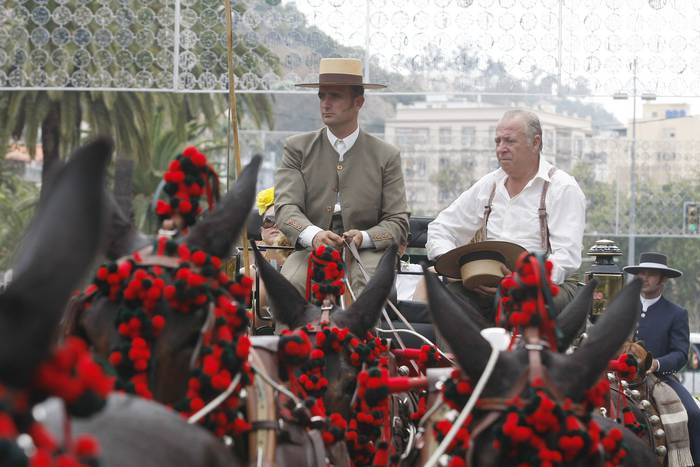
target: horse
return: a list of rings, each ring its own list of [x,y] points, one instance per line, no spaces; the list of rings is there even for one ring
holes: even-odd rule
[[[385,251],[373,276],[362,293],[346,310],[329,301],[320,307],[307,302],[290,282],[264,259],[258,249],[254,247],[259,274],[267,289],[272,312],[276,321],[291,330],[304,330],[312,335],[333,329],[350,332],[356,339],[371,338],[371,332],[379,322],[383,307],[394,283],[397,247],[392,246]],[[331,414],[331,420],[338,415],[345,420],[352,420],[354,403],[362,392],[360,380],[364,378],[359,376],[363,368],[353,361],[353,352],[346,347],[332,352],[325,352],[325,366],[322,374],[329,382],[322,398],[326,416]],[[393,449],[399,453],[405,444],[405,431],[410,423],[408,417],[415,409],[409,397],[405,398],[406,387],[392,389],[391,376],[397,371],[386,346],[384,354],[389,362],[387,376],[382,382],[389,392],[400,391],[404,397],[389,397],[390,410],[374,420],[379,424],[391,424],[392,433],[381,435],[387,450]],[[380,465],[389,460],[380,452],[382,443],[377,443],[377,453],[362,452],[362,456],[370,455],[362,461],[372,463],[372,455],[376,455],[374,461]],[[349,442],[348,447],[351,454],[357,454],[356,446]],[[332,458],[333,463],[347,464],[347,459]]]
[[[612,413],[616,413],[642,438],[647,442],[649,446],[656,454],[660,464],[665,464],[669,451],[667,435],[659,407],[654,398],[654,392],[657,386],[663,382],[655,375],[646,372],[651,368],[653,357],[646,349],[641,341],[626,341],[616,354],[616,358],[631,356],[635,364],[630,368],[635,370],[633,376],[614,373],[610,374],[611,379],[610,384],[611,391],[610,398],[606,405],[606,409]],[[633,419],[625,418],[625,410],[630,410]]]
[[[635,324],[640,281],[634,281],[623,289],[589,333],[587,339],[575,353],[566,355],[550,350],[534,337],[529,330],[525,331],[525,346],[515,348],[512,352],[500,352],[480,397],[482,409],[473,414],[475,428],[469,440],[470,465],[488,466],[503,465],[509,462],[509,450],[498,449],[497,430],[493,424],[510,421],[502,411],[515,396],[523,397],[524,403],[531,401],[526,380],[539,374],[544,382],[544,389],[576,403],[584,400],[588,390],[595,386],[613,354],[619,349]],[[478,329],[457,305],[434,274],[426,272],[430,309],[436,326],[453,351],[460,368],[471,381],[478,381],[486,368],[492,349],[488,341],[481,336]],[[610,420],[593,414],[593,420],[605,430],[619,429],[625,450],[624,465],[652,465],[656,462],[654,454],[635,434]],[[595,457],[576,460],[566,465],[588,465]],[[591,417],[584,407],[573,404],[579,416]]]
[[[51,352],[52,339],[68,298],[90,267],[101,244],[101,234],[105,221],[103,190],[106,168],[114,144],[108,138],[100,138],[78,149],[67,164],[56,171],[48,183],[36,214],[26,234],[15,263],[15,279],[0,296],[0,381],[13,387],[10,394],[25,390],[34,378],[38,366]],[[63,434],[91,434],[101,442],[100,465],[113,467],[126,465],[223,466],[235,465],[228,451],[210,434],[198,427],[187,424],[175,413],[151,402],[128,396],[114,394],[107,399],[107,410],[89,419],[66,422],[63,405],[55,399],[36,407],[33,413],[50,429],[58,442],[63,443]]]
[[[169,306],[162,297],[156,306],[159,313],[165,317],[166,326],[152,348],[154,374],[152,380],[152,399],[165,404],[175,404],[185,396],[192,355],[199,341],[200,332],[209,312],[206,307],[199,307],[188,313],[178,313]],[[256,157],[243,171],[234,185],[217,208],[192,228],[187,236],[180,239],[180,243],[220,258],[228,255],[243,226],[254,197],[254,191],[260,159]],[[122,298],[112,300],[100,293],[88,307],[78,312],[66,326],[71,333],[84,337],[98,355],[107,359],[121,338],[115,325]],[[179,260],[165,260],[159,266],[165,270],[169,284],[175,280],[170,276],[179,264]],[[124,258],[133,258],[135,251]],[[158,255],[152,255],[156,263]]]
[[[136,252],[128,252],[129,242],[115,249],[111,256],[124,255],[118,261],[102,265],[79,308],[66,325],[73,333],[84,336],[102,358],[109,359],[122,375],[120,384],[164,404],[172,405],[190,417],[193,422],[203,414],[204,424],[219,436],[233,436],[232,449],[239,461],[281,465],[325,465],[325,452],[320,438],[291,419],[283,420],[274,412],[276,397],[266,393],[263,381],[275,381],[276,375],[265,372],[262,362],[277,359],[263,340],[253,338],[250,353],[245,333],[248,322],[244,300],[250,280],[241,278],[231,281],[221,269],[220,259],[228,254],[243,226],[253,201],[260,158],[256,157],[242,172],[233,188],[216,208],[175,242],[161,237],[156,240],[154,249],[147,248]],[[149,336],[146,378],[134,381],[131,366],[123,367],[125,357],[131,359],[131,351],[122,351],[126,334],[120,318],[124,309],[135,311],[128,290],[136,281],[143,290],[145,276],[151,285],[157,285],[164,293],[137,312],[150,311],[149,321],[142,320],[138,325],[150,329],[157,318],[163,327]],[[209,343],[232,336],[237,344],[220,353]],[[206,287],[206,295],[189,296],[197,287]],[[219,405],[215,414],[208,414],[210,401]],[[130,238],[138,241],[140,237],[127,228]],[[122,279],[115,278],[125,270],[129,270]],[[221,368],[211,359],[218,356]],[[201,398],[191,395],[201,389]],[[113,295],[111,286],[117,284],[117,290]],[[129,343],[132,349],[136,348],[134,339]],[[173,299],[181,291],[182,298]],[[174,294],[167,297],[167,288]],[[232,306],[234,295],[238,303]],[[251,370],[257,371],[254,380]]]

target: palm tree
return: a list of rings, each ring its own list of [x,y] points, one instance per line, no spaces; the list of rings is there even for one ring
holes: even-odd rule
[[[35,184],[22,179],[7,169],[3,162],[0,166],[0,218],[4,221],[0,222],[0,273],[12,265],[12,257],[26,227],[33,214],[38,197],[38,189]]]
[[[31,155],[35,154],[37,142],[42,144],[44,176],[54,161],[67,154],[85,138],[97,134],[110,134],[116,141],[115,187],[118,199],[130,201],[132,169],[147,167],[153,151],[152,121],[154,112],[163,112],[161,124],[173,129],[175,137],[181,137],[180,144],[185,142],[187,125],[193,122],[213,128],[224,118],[229,103],[225,95],[204,93],[190,94],[174,93],[22,90],[0,93],[0,115],[10,116],[0,120],[0,150],[5,149],[11,139],[23,139]],[[239,77],[247,72],[262,75],[260,67],[269,67],[278,72],[279,60],[265,48],[259,45],[249,47],[240,40],[234,53],[241,56],[254,54],[262,59],[253,62],[242,60],[234,73]],[[248,95],[239,100],[239,114],[246,115],[257,126],[273,126],[271,99],[264,95]],[[63,48],[68,55],[87,50],[92,56],[101,51],[112,52],[116,57],[117,45],[112,43],[102,49],[92,40],[82,49],[74,44],[66,44]],[[0,25],[9,32],[19,24],[30,38],[35,30],[43,26],[50,34],[58,27],[50,22],[41,26],[26,21],[22,23],[8,21]],[[113,64],[99,67],[92,63],[81,69],[90,73],[108,73],[114,76],[120,69],[137,70],[134,64]],[[106,26],[90,22],[79,26],[89,29],[93,37],[98,27],[115,35],[124,28],[114,22]],[[80,69],[73,60],[63,69],[47,64],[43,70],[48,73],[65,72],[69,75]],[[13,73],[29,74],[31,65],[12,63],[3,69],[8,76]],[[167,26],[154,22],[154,37],[163,37],[170,32]],[[158,40],[149,50],[154,57],[163,49]],[[28,41],[24,44],[29,54],[42,48]],[[116,11],[125,7],[123,0],[114,0],[111,10]],[[153,11],[157,14],[167,5],[151,4]],[[246,7],[239,2],[233,7],[242,15]],[[138,11],[141,3],[133,0],[133,11]],[[199,63],[192,71],[195,75],[203,70]],[[96,10],[100,5],[81,5]],[[131,206],[121,204],[128,213]],[[55,2],[49,2],[50,8],[56,8]],[[215,51],[222,54],[220,46]]]

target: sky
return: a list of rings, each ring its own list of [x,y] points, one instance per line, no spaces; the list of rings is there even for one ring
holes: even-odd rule
[[[632,118],[632,101],[611,101],[612,93],[624,91],[631,95],[634,76],[632,62],[637,61],[636,79],[639,94],[645,92],[659,95],[657,102],[686,102],[692,105],[692,113],[697,113],[700,100],[687,96],[700,96],[700,52],[692,45],[700,41],[700,2],[692,0],[297,0],[294,4],[306,16],[307,24],[314,25],[343,44],[362,47],[369,51],[368,56],[390,70],[406,73],[420,73],[432,78],[439,90],[441,79],[448,85],[460,74],[452,55],[460,45],[480,58],[478,66],[485,67],[488,59],[502,61],[510,74],[527,81],[537,78],[534,69],[561,76],[562,82],[574,87],[579,79],[585,79],[592,89],[592,94],[622,122]],[[438,55],[431,61],[426,57]]]

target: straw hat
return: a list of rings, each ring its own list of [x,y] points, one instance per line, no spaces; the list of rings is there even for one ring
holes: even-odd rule
[[[502,263],[510,270],[514,270],[517,258],[526,250],[522,247],[514,243],[502,241],[486,241],[458,247],[440,256],[435,265],[435,269],[439,274],[453,278],[461,278],[464,286],[469,289],[482,285],[492,287],[498,286],[503,276],[501,269]]]
[[[322,58],[320,62],[319,73],[319,79],[317,83],[306,83],[296,84],[297,87],[316,88],[327,85],[362,86],[368,89],[376,89],[385,88],[386,86],[382,84],[370,83],[363,82],[363,68],[361,60],[349,58]]]
[[[640,255],[639,265],[629,266],[623,268],[623,271],[632,274],[636,274],[645,269],[659,271],[663,275],[670,278],[680,277],[683,273],[681,271],[668,267],[667,262],[667,256],[661,253],[645,252]]]

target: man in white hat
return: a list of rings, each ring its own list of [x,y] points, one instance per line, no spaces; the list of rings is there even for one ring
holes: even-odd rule
[[[386,86],[363,82],[361,61],[356,59],[334,58],[321,60],[318,82],[298,84],[302,87],[318,88],[321,118],[326,127],[319,130],[290,137],[285,143],[283,157],[275,176],[275,211],[279,228],[299,250],[290,255],[280,272],[305,294],[308,257],[311,249],[323,244],[342,249],[345,240],[353,242],[359,250],[360,259],[369,273],[373,272],[383,252],[389,245],[405,243],[408,232],[408,212],[399,149],[363,131],[359,126],[359,113],[364,103],[364,88],[374,89]],[[359,268],[352,265],[349,271],[350,282],[356,294],[362,289],[366,282]]]
[[[668,279],[682,276],[682,272],[668,266],[667,256],[661,253],[645,252],[640,255],[639,264],[622,268],[625,272],[635,275],[643,281],[640,297],[641,305],[640,319],[635,334],[635,340],[641,340],[654,358],[651,367],[648,371],[654,373],[674,390],[683,404],[688,416],[688,430],[690,437],[690,448],[695,464],[700,464],[700,409],[689,392],[673,375],[687,365],[690,344],[688,314],[686,310],[663,297],[663,290]]]
[[[585,197],[574,178],[544,160],[540,155],[542,147],[542,129],[538,117],[532,112],[516,109],[505,113],[496,127],[495,145],[500,168],[484,176],[439,214],[428,228],[427,251],[429,259],[435,260],[454,249],[473,242],[498,240],[519,245],[529,251],[549,252],[549,259],[553,262],[552,281],[560,286],[560,292],[553,302],[557,312],[561,310],[573,297],[578,288],[577,282],[572,275],[580,268],[583,232],[585,224]],[[482,310],[488,319],[493,319],[495,287],[465,282],[469,290],[458,281],[449,285],[452,290],[465,296]],[[504,251],[496,251],[504,256]]]

